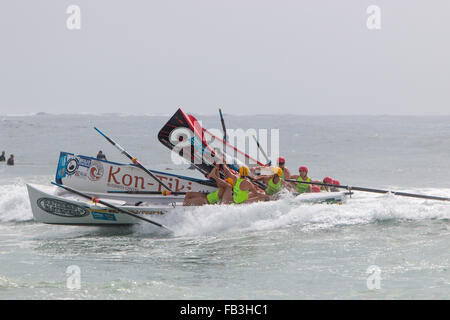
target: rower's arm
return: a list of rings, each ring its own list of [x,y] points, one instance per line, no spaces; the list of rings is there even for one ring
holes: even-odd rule
[[[225,164],[222,165],[224,173],[227,178],[231,178],[235,181],[237,179],[237,175],[233,173],[229,167]]]
[[[248,183],[248,190],[252,193],[261,194],[265,194],[264,191],[263,191],[259,189],[252,183],[248,181],[244,181]]]
[[[291,176],[289,169],[286,168],[285,171],[285,179],[293,179],[293,176]],[[298,177],[294,179],[296,179],[299,177],[297,176]]]

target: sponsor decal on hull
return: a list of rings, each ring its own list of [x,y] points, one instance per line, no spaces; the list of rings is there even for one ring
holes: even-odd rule
[[[63,217],[72,217],[76,218],[85,216],[89,214],[89,212],[86,208],[79,205],[55,199],[49,198],[41,198],[37,200],[37,206],[44,211],[51,214]]]
[[[115,214],[111,213],[107,211],[101,210],[90,210],[93,219],[100,220],[113,221],[117,221]]]

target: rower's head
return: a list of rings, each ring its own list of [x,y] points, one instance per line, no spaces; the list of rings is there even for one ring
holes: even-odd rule
[[[246,166],[241,166],[239,169],[239,173],[242,179],[243,178],[248,177],[249,173],[249,168]]]
[[[281,176],[283,172],[283,170],[279,167],[273,167],[272,170],[274,173],[274,175],[276,175],[280,177],[281,177]]]
[[[305,177],[306,177],[308,172],[308,168],[305,166],[301,166],[300,168],[299,166],[299,170],[300,176]]]
[[[278,166],[283,167],[284,167],[285,163],[285,158],[281,157],[280,156],[277,160],[277,162]]]
[[[323,183],[328,184],[333,184],[333,179],[329,177],[325,177],[323,180]]]

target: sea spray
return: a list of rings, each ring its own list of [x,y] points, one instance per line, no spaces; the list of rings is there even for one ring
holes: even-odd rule
[[[26,221],[32,219],[32,213],[27,191],[26,186],[23,182],[17,182],[17,183],[5,185],[0,185],[0,222],[21,221]]]
[[[420,220],[427,219],[450,219],[450,203],[428,200],[405,198],[389,195],[378,195],[358,192],[342,204],[320,204],[302,203],[292,197],[286,197],[276,201],[237,205],[208,205],[200,207],[178,207],[168,214],[159,218],[158,221],[170,227],[174,232],[174,237],[211,235],[238,232],[249,232],[294,227],[306,231],[354,225],[360,225],[390,221]],[[155,232],[153,227],[141,225],[134,230],[139,233]],[[429,194],[449,194],[450,190],[440,190],[428,189]]]

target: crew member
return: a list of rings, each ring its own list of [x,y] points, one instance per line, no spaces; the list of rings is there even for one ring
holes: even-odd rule
[[[275,194],[282,190],[282,182],[281,177],[282,173],[282,169],[278,167],[275,167],[271,170],[275,173],[272,175],[263,175],[256,178],[255,179],[256,181],[260,181],[264,182],[267,186],[266,190],[265,188],[265,193],[270,196]]]
[[[258,190],[252,182],[248,181],[249,172],[249,168],[246,166],[241,166],[239,169],[239,175],[235,174],[229,169],[227,165],[223,165],[224,171],[226,176],[233,179],[233,200],[235,204],[246,203],[268,200],[268,196],[262,190]]]
[[[5,152],[6,151],[2,151],[2,154],[0,156],[0,161],[6,161]]]
[[[327,177],[324,178],[322,183],[325,184],[333,184],[333,179],[327,176]],[[331,191],[331,187],[329,186],[322,186],[320,187],[321,191],[327,191],[327,192]]]
[[[336,186],[340,186],[340,182],[338,180],[334,180],[333,179],[332,184]],[[339,189],[338,187],[333,187],[335,186],[331,187],[330,189],[332,192],[336,192],[340,190]]]
[[[232,192],[231,192],[233,184],[233,179],[229,178],[225,180],[221,180],[219,173],[219,167],[217,166],[210,172],[209,177],[215,180],[218,187],[216,191],[206,194],[201,192],[190,192],[186,193],[183,204],[185,206],[199,206],[207,204],[216,204],[220,203],[227,204],[233,202]]]
[[[286,180],[291,179],[290,171],[289,170],[286,166],[285,168],[285,158],[281,157],[280,156],[277,160],[278,167],[282,169],[282,175],[280,176],[282,180]]]
[[[296,181],[303,182],[311,182],[310,176],[309,178],[308,175],[308,169],[306,166],[303,166],[299,167],[299,176],[296,177]],[[311,184],[305,183],[296,183],[296,192],[301,193],[311,192],[312,190]]]

